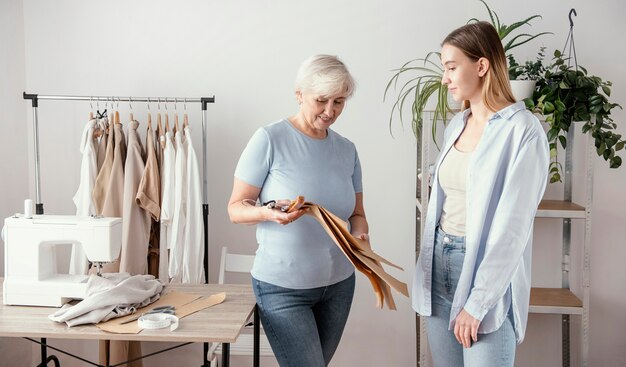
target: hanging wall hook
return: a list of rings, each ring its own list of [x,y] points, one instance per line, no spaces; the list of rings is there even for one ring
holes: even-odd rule
[[[572,8],[569,13],[568,18],[569,16],[570,27],[572,27],[574,26],[572,17],[572,13],[575,16],[577,16],[577,13],[575,9],[573,8]]]

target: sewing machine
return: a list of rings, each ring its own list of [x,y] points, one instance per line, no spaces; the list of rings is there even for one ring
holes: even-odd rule
[[[121,218],[68,216],[56,215],[34,215],[31,219],[19,214],[5,219],[4,238],[5,245],[4,258],[5,273],[4,284],[3,303],[11,305],[60,306],[72,299],[84,299],[88,275],[75,275],[59,273],[57,269],[57,254],[63,252],[57,251],[56,246],[70,244],[82,246],[88,259],[99,269],[98,265],[116,260],[120,253],[122,238],[122,222]]]

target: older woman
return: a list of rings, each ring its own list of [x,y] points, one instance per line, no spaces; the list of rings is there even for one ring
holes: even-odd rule
[[[339,343],[351,306],[355,286],[354,268],[313,217],[303,216],[304,209],[288,213],[278,209],[289,200],[299,195],[324,207],[350,223],[352,235],[367,240],[368,226],[363,207],[361,168],[356,149],[352,142],[330,129],[342,112],[347,100],[353,94],[355,83],[345,65],[334,56],[318,55],[305,60],[299,70],[296,81],[295,95],[300,107],[297,114],[268,125],[256,131],[241,156],[235,172],[233,189],[228,208],[231,221],[235,223],[257,224],[258,247],[252,273],[252,282],[264,329],[280,366],[323,366],[328,365]],[[278,199],[276,209],[256,205],[256,201],[265,202]]]

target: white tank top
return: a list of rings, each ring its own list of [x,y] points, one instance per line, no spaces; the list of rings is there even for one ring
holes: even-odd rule
[[[453,146],[445,157],[440,166],[439,171],[439,181],[444,193],[444,198],[443,207],[440,219],[440,225],[444,232],[454,235],[465,236],[466,222],[466,184],[468,160],[472,152],[460,152]]]

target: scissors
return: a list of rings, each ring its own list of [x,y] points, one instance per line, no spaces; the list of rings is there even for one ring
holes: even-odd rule
[[[164,306],[162,306],[154,308],[151,310],[142,314],[143,315],[159,313],[172,314],[172,315],[175,314],[175,308],[174,306],[166,305]]]

